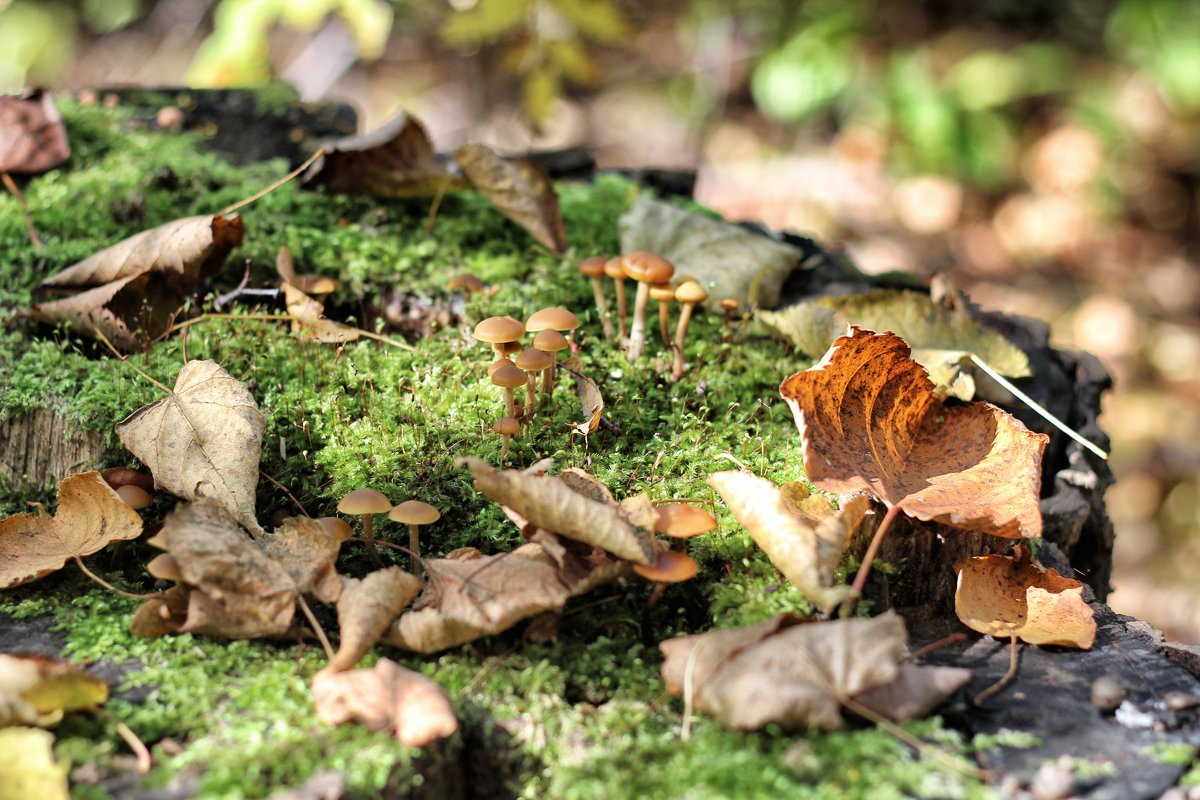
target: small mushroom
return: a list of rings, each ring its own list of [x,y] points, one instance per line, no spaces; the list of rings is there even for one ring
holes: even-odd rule
[[[732,320],[739,307],[739,301],[734,298],[727,297],[721,301],[721,307],[724,315],[723,324],[724,328],[728,330],[732,328]]]
[[[676,299],[676,292],[675,287],[668,283],[653,284],[649,289],[650,299],[659,302],[659,324],[660,338],[664,347],[671,348],[671,341],[669,331],[669,307],[671,302]]]
[[[506,355],[493,362],[488,368],[488,374],[489,378],[494,375],[497,370],[507,365],[513,365],[513,360]]]
[[[547,377],[549,369],[553,366],[555,360],[554,356],[539,349],[530,347],[522,351],[515,360],[514,365],[528,374],[524,408],[524,417],[526,421],[533,418],[536,394],[536,379],[538,372]],[[545,385],[547,378],[543,376],[543,385]]]
[[[491,374],[491,380],[494,385],[501,387],[504,391],[506,415],[519,417],[515,401],[514,388],[527,384],[527,377],[524,371],[510,363],[502,365]]]
[[[460,290],[464,292],[468,297],[473,294],[484,291],[485,285],[483,281],[476,276],[468,272],[458,274],[451,278],[446,287],[452,292]]]
[[[658,506],[654,527],[655,531],[679,540],[684,540],[716,529],[718,523],[715,517],[707,511],[694,505],[679,503],[671,503]]]
[[[138,486],[147,492],[153,491],[154,483],[152,475],[125,467],[116,467],[103,470],[101,476],[106,483],[115,490],[124,485],[130,484]]]
[[[622,265],[626,275],[639,282],[626,352],[626,359],[633,363],[641,357],[645,344],[646,311],[649,299],[649,288],[651,284],[668,282],[674,273],[674,267],[665,258],[646,251],[635,251],[622,256]]]
[[[637,564],[632,565],[634,572],[646,579],[662,584],[687,581],[694,577],[698,570],[698,565],[691,557],[684,553],[673,550],[663,550],[658,553],[655,563],[649,566]]]
[[[319,523],[329,536],[337,541],[343,541],[352,535],[352,528],[349,524],[337,517],[320,517],[315,520]]]
[[[518,341],[524,336],[525,328],[518,320],[508,316],[497,316],[484,319],[476,325],[473,331],[473,337],[478,340],[492,344],[497,355],[501,357],[505,355],[502,346],[507,343]]]
[[[580,322],[577,316],[571,312],[559,307],[553,307],[540,310],[531,315],[526,324],[526,330],[536,333],[547,330],[555,330],[561,333],[575,330],[579,326]],[[553,391],[556,367],[556,355],[555,362],[551,366],[545,386],[548,393]]]
[[[423,571],[420,560],[419,530],[422,525],[428,525],[437,521],[441,515],[437,508],[422,501],[416,500],[408,500],[392,508],[388,514],[388,518],[397,522],[408,525],[409,531],[409,548],[412,561],[412,570],[415,575],[421,577]]]
[[[353,491],[344,497],[337,507],[339,512],[349,515],[362,517],[363,536],[368,554],[377,565],[380,561],[379,556],[374,544],[372,515],[387,512],[391,509],[392,505],[387,496],[377,491],[367,488],[362,488]]]
[[[599,256],[593,256],[583,260],[579,266],[579,271],[592,281],[594,296],[605,339],[612,341],[615,337],[615,333],[605,299],[602,282],[605,272],[606,259]]]
[[[605,274],[614,281],[616,294],[618,321],[618,341],[623,347],[626,338],[627,322],[627,305],[625,297],[624,284],[626,276],[622,264],[622,256],[617,256],[608,260],[605,265]]]
[[[151,504],[151,496],[146,490],[135,484],[130,483],[119,486],[114,490],[120,499],[135,510],[140,510],[145,508]]]
[[[674,343],[674,359],[672,371],[672,378],[677,380],[682,377],[684,370],[684,346],[688,325],[695,306],[707,299],[708,293],[701,284],[693,280],[689,280],[680,284],[676,289],[676,299],[681,303],[681,309],[676,331]]]
[[[554,384],[554,374],[556,366],[557,353],[568,348],[569,343],[565,336],[558,331],[550,329],[538,332],[534,337],[532,344],[534,348],[550,354],[553,360],[549,371],[543,382],[543,400],[550,399]]]
[[[509,450],[509,438],[520,432],[520,424],[516,418],[511,416],[503,416],[493,426],[493,431],[503,437],[503,441],[501,459],[501,464],[506,462]]]

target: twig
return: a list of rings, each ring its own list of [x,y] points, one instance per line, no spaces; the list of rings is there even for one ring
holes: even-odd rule
[[[307,169],[312,163],[325,154],[324,148],[318,148],[304,163],[287,175],[251,196],[219,211],[214,216],[222,217],[257,200],[290,181]]]
[[[1010,683],[1016,674],[1019,660],[1018,638],[1015,632],[1009,635],[1011,640],[1010,655],[1010,664],[1006,673],[997,681],[977,694],[973,701],[974,705],[979,706],[986,700],[997,693]]]
[[[311,518],[311,516],[296,497],[292,494],[290,490],[270,475],[260,468],[260,474],[285,493],[299,509],[305,517]]]
[[[960,632],[956,632],[923,646],[904,657],[901,661],[914,661],[925,656],[932,652],[963,640],[966,638],[966,634]]]
[[[119,361],[125,363],[139,375],[161,390],[169,395],[173,394],[172,390],[146,373],[130,361],[127,356],[120,353],[97,326],[93,325],[93,330],[98,339],[110,350]]]
[[[864,555],[863,559],[852,585],[852,593],[842,606],[841,616],[846,616],[852,609],[861,595],[870,572],[873,562],[877,555],[886,532],[900,512],[899,506],[891,504],[873,536]]]
[[[119,595],[130,599],[141,600],[147,600],[161,598],[163,593],[141,594],[135,594],[122,590],[103,579],[94,573],[86,566],[78,555],[72,555],[73,559],[81,571],[89,578],[106,589]]]
[[[94,713],[112,724],[118,734],[136,756],[138,773],[143,775],[149,772],[153,764],[152,756],[146,746],[132,729],[105,709],[97,708]]]
[[[447,173],[439,183],[426,220],[423,230],[423,235],[428,236],[430,235],[442,200],[448,189],[451,182],[451,176]]]
[[[12,179],[8,172],[0,172],[0,180],[9,191],[14,196],[22,210],[32,245],[36,248],[40,248],[44,246],[37,233],[28,207],[25,199],[19,188]]]
[[[328,660],[332,661],[334,657],[335,653],[324,631],[303,596],[298,594],[297,601],[311,628],[322,646]]]
[[[159,340],[174,332],[204,321],[219,319],[234,319],[250,321],[275,322],[286,321],[298,321],[295,316],[288,314],[245,314],[223,313],[206,313],[174,325],[169,328],[160,335]],[[424,355],[420,350],[406,343],[359,328],[353,328],[360,336],[393,346],[413,353],[417,355]]]
[[[851,711],[876,725],[922,755],[932,757],[954,771],[965,776],[985,781],[991,778],[989,773],[971,765],[960,758],[910,733],[902,727],[849,696],[839,696],[835,694],[838,700]]]

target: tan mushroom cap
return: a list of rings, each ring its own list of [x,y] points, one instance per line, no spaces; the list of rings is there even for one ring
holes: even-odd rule
[[[675,294],[676,300],[681,303],[702,303],[709,297],[708,293],[700,283],[694,280],[686,280],[676,287]]]
[[[694,560],[682,552],[666,550],[659,552],[656,562],[652,565],[647,566],[633,563],[633,570],[639,575],[649,580],[664,583],[682,582],[691,579],[697,574],[698,566]]]
[[[520,432],[520,423],[515,417],[509,416],[503,416],[493,425],[493,430],[496,434],[511,436]]]
[[[521,339],[525,333],[525,326],[515,319],[509,316],[488,317],[477,324],[473,332],[473,337],[477,340],[493,344],[511,342]]]
[[[604,271],[605,275],[616,280],[623,280],[625,276],[624,268],[622,264],[622,256],[616,256],[605,262]]]
[[[392,508],[387,515],[389,519],[403,524],[416,525],[427,525],[437,521],[441,515],[437,508],[422,501],[416,500],[408,500]]]
[[[377,491],[367,488],[363,488],[354,491],[345,496],[338,504],[337,510],[343,513],[351,515],[363,515],[387,512],[392,506],[391,502],[387,496]]]
[[[669,504],[658,506],[654,530],[676,538],[688,538],[716,529],[718,523],[715,517],[707,511],[692,505],[684,504]]]
[[[569,342],[563,334],[556,330],[548,329],[537,333],[532,340],[532,346],[538,350],[550,353],[555,353],[569,347]]]
[[[295,275],[294,287],[305,293],[311,295],[322,295],[332,293],[338,289],[339,283],[334,279],[325,276],[314,274]]]
[[[519,339],[508,342],[498,343],[500,350],[507,356],[513,355],[521,351],[524,348]]]
[[[539,310],[529,317],[525,326],[527,331],[536,332],[551,329],[561,331],[573,330],[579,327],[580,321],[576,315],[569,311],[560,307],[551,307]]]
[[[476,276],[468,272],[464,272],[454,276],[447,284],[448,289],[452,291],[458,289],[462,289],[469,293],[473,293],[483,291],[485,287],[484,282]]]
[[[183,582],[183,574],[174,556],[169,553],[162,553],[151,560],[146,566],[147,571],[155,578],[177,582]]]
[[[738,309],[739,305],[739,301],[735,298],[727,297],[721,301],[721,307],[727,311],[734,311]]]
[[[495,372],[507,365],[513,365],[512,360],[507,357],[500,358],[493,362],[488,368],[488,373],[489,377],[493,376]]]
[[[347,539],[352,535],[353,531],[351,526],[343,520],[336,517],[321,517],[316,520],[329,535],[333,539],[340,541]]]
[[[599,277],[605,275],[605,266],[608,260],[600,256],[593,256],[583,260],[579,265],[578,269],[584,275],[590,277]]]
[[[536,371],[540,371],[549,368],[554,362],[554,358],[548,353],[536,348],[527,348],[518,355],[515,361],[515,366],[527,372]]]
[[[525,371],[510,363],[500,367],[491,375],[491,379],[494,384],[503,388],[516,388],[525,385],[527,381],[527,375]]]
[[[675,287],[668,283],[657,283],[651,285],[649,289],[649,295],[651,299],[658,301],[671,301],[677,299],[677,293]]]
[[[146,490],[132,483],[119,486],[114,490],[123,502],[136,510],[142,509],[150,505],[151,501],[151,496]]]
[[[670,280],[674,273],[674,267],[670,262],[658,255],[647,251],[633,251],[622,256],[621,263],[626,276],[640,282],[657,283],[664,283]]]

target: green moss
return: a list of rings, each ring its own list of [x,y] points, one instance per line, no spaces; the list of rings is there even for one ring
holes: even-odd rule
[[[1188,766],[1196,760],[1197,750],[1194,745],[1180,742],[1172,743],[1163,742],[1150,745],[1142,749],[1141,753],[1146,757],[1161,763]]]

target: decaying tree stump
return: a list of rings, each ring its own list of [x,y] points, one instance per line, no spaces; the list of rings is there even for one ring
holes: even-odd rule
[[[30,489],[58,481],[72,473],[95,468],[100,464],[103,451],[102,435],[95,431],[81,431],[53,410],[39,409],[30,413],[0,422],[0,479],[15,489]]]

